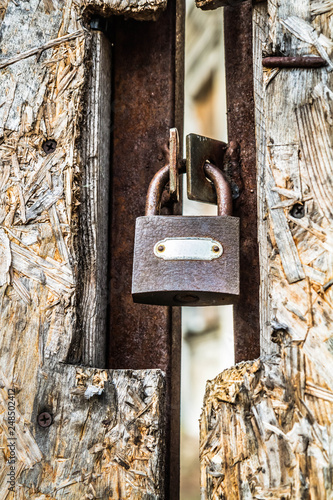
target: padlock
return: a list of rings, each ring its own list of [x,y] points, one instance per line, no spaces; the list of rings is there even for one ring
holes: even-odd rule
[[[145,215],[136,219],[132,286],[132,294],[134,302],[149,304],[173,306],[200,306],[230,304],[235,302],[239,293],[239,219],[231,216],[232,210],[232,200],[230,186],[219,169],[208,162],[204,167],[206,176],[214,184],[217,194],[218,216],[158,216],[163,189],[169,180],[169,165],[165,166],[155,175],[150,184],[147,196]]]

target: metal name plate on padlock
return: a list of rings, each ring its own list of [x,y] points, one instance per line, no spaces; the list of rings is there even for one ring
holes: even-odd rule
[[[146,215],[137,219],[135,237],[132,288],[133,302],[159,305],[178,306],[200,306],[229,304],[234,303],[239,293],[239,219],[231,216],[232,210],[231,190],[221,171],[211,164],[205,164],[205,175],[212,181],[216,189],[218,206],[218,216],[158,216],[162,192],[169,178],[169,166],[162,168],[154,177],[149,187],[146,206]]]

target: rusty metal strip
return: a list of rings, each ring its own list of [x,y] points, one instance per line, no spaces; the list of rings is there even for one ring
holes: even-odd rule
[[[221,7],[230,6],[234,7],[235,6],[239,5],[240,3],[248,1],[249,0],[195,0],[196,2],[196,6],[201,9],[204,10],[214,10]],[[252,3],[255,4],[263,2],[268,0],[252,0]]]
[[[229,6],[234,6],[244,1],[245,0],[196,0],[196,5],[197,7],[202,9],[203,10],[214,10],[220,7]]]
[[[294,57],[286,56],[269,56],[262,59],[262,63],[264,67],[269,68],[319,68],[327,66],[327,61],[321,57],[315,56],[292,56]]]
[[[249,359],[254,359],[260,355],[259,296],[259,254],[257,240],[257,201],[256,156],[253,76],[252,29],[252,8],[250,0],[236,7],[225,7],[224,26],[226,69],[228,121],[228,139],[240,145],[240,171],[242,183],[239,196],[235,203],[234,215],[240,217],[240,277],[241,289],[238,304],[234,306],[234,320],[235,354],[236,362]]]
[[[171,308],[134,304],[131,295],[131,283],[135,218],[145,213],[145,200],[149,184],[154,174],[168,162],[168,149],[169,129],[176,126],[182,143],[182,94],[179,90],[181,84],[177,81],[184,71],[175,65],[176,58],[181,60],[181,50],[177,41],[182,39],[182,28],[184,12],[183,0],[176,2],[168,2],[168,8],[156,22],[141,22],[119,18],[113,19],[114,46],[113,69],[114,78],[113,93],[113,131],[111,223],[111,251],[109,303],[110,331],[109,335],[108,364],[109,368],[130,369],[159,368],[166,372],[167,379],[165,416],[166,428],[165,498],[179,498],[179,437],[180,311],[171,312]]]

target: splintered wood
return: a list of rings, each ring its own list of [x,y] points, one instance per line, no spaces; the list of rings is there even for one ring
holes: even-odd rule
[[[164,385],[164,376],[160,371],[100,370],[58,364],[52,367],[52,377],[40,376],[38,391],[43,399],[32,413],[32,421],[36,421],[39,412],[52,410],[53,424],[48,428],[36,427],[32,433],[25,415],[16,410],[16,495],[8,494],[8,483],[5,475],[0,482],[0,498],[41,499],[112,499],[161,498],[163,489],[163,465],[161,461],[164,437],[162,412]],[[1,471],[6,472],[6,437],[9,436],[7,419],[0,419],[0,441],[5,452],[0,459]],[[0,403],[2,408],[7,408],[8,394],[12,386],[0,371]]]
[[[333,47],[332,26],[333,2],[316,0],[278,1],[269,0],[253,6],[254,91],[256,114],[257,159],[259,198],[259,232],[261,275],[261,342],[262,358],[227,370],[207,385],[201,421],[201,493],[203,499],[333,499],[332,467],[333,463],[333,249],[332,204],[333,194],[332,119],[333,103]],[[323,57],[328,65],[321,69],[263,69],[262,57],[271,55],[298,56],[313,55]]]
[[[266,361],[258,360],[252,363],[242,363],[218,376],[215,380],[208,382],[201,421],[201,445],[200,450],[202,482],[202,498],[235,500],[240,499],[324,499],[332,498],[332,481],[331,477],[333,437],[332,419],[333,405],[333,393],[323,379],[319,377],[314,366],[298,346],[291,345],[284,348],[281,356],[272,357]]]
[[[105,254],[105,227],[100,224],[108,192],[101,189],[107,185],[109,144],[105,139],[110,129],[110,95],[105,81],[108,71],[101,71],[101,60],[108,49],[100,33],[92,33],[87,22],[90,13],[119,14],[150,19],[166,6],[166,0],[129,1],[75,0],[31,0],[27,2],[4,0],[0,5],[0,271],[0,499],[126,499],[155,499],[163,497],[163,452],[164,421],[160,409],[164,401],[164,374],[159,371],[103,371],[104,346],[101,331],[104,327],[105,288],[98,290]],[[9,491],[8,476],[9,439],[8,396],[10,388],[15,391],[15,435],[16,441],[15,492]],[[37,418],[42,411],[52,414],[53,424],[48,428],[38,427]],[[85,321],[78,322],[79,305],[86,312]],[[80,215],[80,205],[85,209],[85,220]],[[69,365],[69,361],[93,367]],[[84,263],[81,258],[83,245],[86,256]]]

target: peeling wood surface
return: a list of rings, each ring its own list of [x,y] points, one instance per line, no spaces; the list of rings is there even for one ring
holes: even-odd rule
[[[61,364],[52,367],[52,376],[48,375],[51,367],[46,363],[45,370],[39,374],[39,387],[38,396],[30,420],[35,423],[40,412],[47,411],[53,416],[52,426],[45,428],[29,425],[28,416],[16,411],[17,460],[16,464],[17,480],[15,495],[8,494],[7,465],[8,426],[2,414],[0,420],[0,440],[3,452],[0,458],[0,498],[38,499],[42,498],[67,499],[107,499],[162,498],[163,480],[162,450],[164,438],[163,429],[164,377],[161,371],[101,370]],[[13,386],[0,372],[0,398],[2,408],[7,406],[8,390]],[[19,402],[19,392],[25,392],[25,386],[16,386]]]
[[[0,4],[1,57],[0,62],[0,328],[0,498],[138,498],[163,498],[164,424],[160,409],[164,402],[164,374],[158,370],[140,371],[103,371],[103,345],[96,326],[101,317],[97,302],[103,293],[98,290],[90,311],[91,329],[80,330],[76,317],[83,271],[80,253],[82,223],[78,207],[89,204],[81,191],[91,174],[89,189],[96,197],[107,172],[100,167],[108,161],[101,145],[96,152],[96,134],[101,133],[87,116],[87,111],[107,113],[107,108],[96,107],[91,99],[99,84],[91,80],[91,68],[97,65],[96,35],[92,35],[85,22],[88,14],[97,2],[51,0],[23,2],[9,0]],[[17,453],[15,494],[8,493],[8,388],[15,388]],[[163,1],[107,3],[105,12],[116,13],[151,18],[163,5]],[[98,214],[90,213],[90,248],[99,250],[95,238],[102,229],[100,222],[105,200],[99,195],[96,207]],[[51,412],[55,421],[50,428],[43,429],[37,426],[37,416],[42,410]],[[42,149],[46,139],[57,142],[54,150]],[[90,128],[90,144],[84,143],[83,126]],[[97,252],[96,276],[101,272],[100,264],[105,256]],[[65,364],[70,361],[81,364],[96,364],[93,369]],[[84,396],[89,384],[91,397],[88,401]]]
[[[87,93],[86,120],[83,135],[83,164],[82,187],[79,212],[79,231],[81,244],[78,249],[80,265],[80,290],[78,294],[78,325],[77,332],[81,336],[78,340],[82,346],[82,361],[84,365],[102,368],[106,366],[106,341],[107,319],[108,285],[107,269],[110,256],[108,244],[109,234],[109,193],[111,161],[111,74],[112,70],[111,49],[111,44],[103,33],[96,31],[92,33],[91,53],[92,57]]]
[[[331,478],[332,458],[332,413],[333,373],[332,324],[333,319],[332,260],[332,109],[333,83],[332,70],[333,40],[330,26],[333,4],[324,0],[280,1],[269,0],[253,7],[254,88],[255,92],[258,185],[259,195],[259,233],[261,276],[261,359],[229,369],[208,384],[201,421],[201,446],[202,498],[280,499],[333,498],[333,486]],[[320,69],[263,69],[261,57],[273,55],[298,56],[314,55],[323,57],[329,65]]]
[[[224,498],[229,500],[248,499],[302,500],[307,499],[330,499],[333,495],[333,487],[331,477],[333,435],[332,431],[333,393],[329,385],[318,374],[314,365],[299,345],[290,343],[283,346],[280,355],[273,356],[269,359],[240,364],[224,372],[207,385],[201,422],[201,443],[200,450],[202,499]]]
[[[259,214],[261,257],[267,267],[262,270],[262,308],[266,321],[262,325],[263,353],[269,354],[274,351],[270,338],[272,331],[272,321],[287,325],[292,340],[301,341],[304,349],[310,357],[315,356],[322,372],[332,362],[331,355],[322,342],[331,336],[332,306],[332,289],[324,286],[332,279],[332,244],[331,240],[332,224],[332,161],[331,132],[332,74],[329,67],[318,69],[295,69],[263,70],[260,61],[263,53],[283,53],[288,55],[323,54],[331,58],[333,45],[328,24],[328,16],[332,11],[311,17],[313,2],[289,2],[261,4],[254,8],[254,26],[255,76],[258,158],[261,209]],[[293,206],[302,204],[304,208],[304,213],[294,215]],[[318,343],[321,353],[318,357]]]

